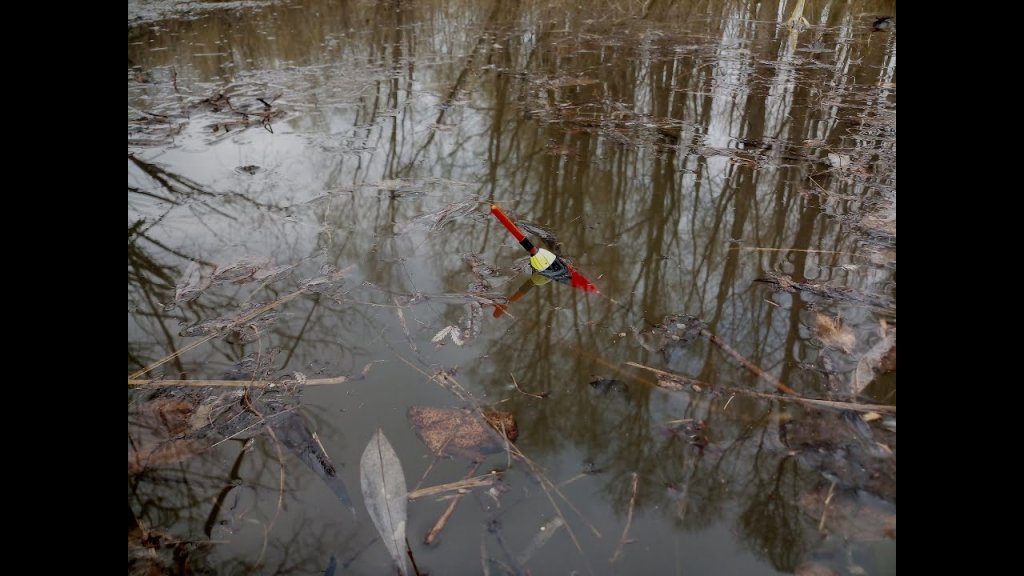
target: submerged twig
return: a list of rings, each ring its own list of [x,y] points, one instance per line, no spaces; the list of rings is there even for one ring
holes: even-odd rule
[[[587,526],[596,537],[600,538],[601,534],[593,525],[589,523],[579,510],[543,473],[539,466],[530,459],[514,444],[509,444],[508,449],[511,454],[526,464],[529,470],[540,483],[546,496],[556,513],[565,523],[566,529],[575,547],[582,556],[583,552],[582,547],[560,508],[551,493],[556,492]],[[400,360],[429,379],[436,382],[444,388],[448,390],[461,400],[470,402],[478,413],[486,420],[483,410],[475,400],[453,376],[444,371],[440,371],[430,374],[404,357],[393,348],[389,346],[393,354]]]
[[[627,541],[628,534],[631,524],[635,506],[635,502],[638,482],[638,474],[633,471],[631,483],[631,496],[627,516],[627,520],[621,537],[616,550],[609,562],[614,563],[620,556],[623,548]]]
[[[544,525],[531,541],[515,559],[516,565],[521,566],[527,564],[535,553],[546,544],[565,523],[562,518],[556,516]]]
[[[532,397],[543,399],[549,396],[549,392],[533,393],[525,391],[519,386],[514,374],[510,373],[510,377],[514,386],[516,390],[525,395]]]
[[[418,355],[419,351],[413,338],[412,337],[404,316],[402,306],[399,302],[397,296],[392,297],[395,307],[396,313],[403,331],[409,343],[411,350]]]
[[[486,541],[482,533],[480,543],[480,548],[481,562],[482,574],[485,576],[490,576],[490,559],[487,550],[486,545]]]
[[[582,513],[561,490],[560,487],[551,482],[543,473],[538,465],[530,459],[515,445],[511,446],[512,454],[525,463],[544,489],[546,495],[557,513],[564,518],[564,516],[554,500],[550,492],[554,492],[560,497],[591,531],[597,538],[601,538],[601,534],[586,518]],[[566,526],[571,538],[582,555],[582,550],[568,522],[566,522]]]
[[[454,512],[454,509],[465,494],[461,493],[455,496],[432,528],[428,532],[424,541],[426,545],[431,545],[436,539],[445,526],[448,520]],[[473,467],[463,480],[467,480],[473,476],[482,463],[478,461],[474,463]]]
[[[826,521],[828,508],[835,492],[836,483],[834,480],[831,484],[825,500],[821,516],[818,527],[819,532],[823,533]]]
[[[445,450],[448,445],[455,437],[454,431],[447,436],[443,444],[435,451],[433,459],[421,476],[420,480],[417,482],[416,487],[413,491],[414,492],[418,491],[419,487],[426,479],[436,464],[445,453]]]
[[[406,549],[406,554],[412,566],[414,574],[417,576],[422,576],[414,557],[411,546],[407,538],[405,539]]]
[[[466,490],[493,485],[495,476],[488,474],[487,475],[465,478],[461,480],[427,487],[411,491],[407,494],[409,500],[445,493],[445,492]]]

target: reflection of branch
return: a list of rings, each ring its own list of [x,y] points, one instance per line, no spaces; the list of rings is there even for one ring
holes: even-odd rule
[[[875,412],[896,413],[896,406],[835,401],[807,398],[795,395],[788,395],[764,393],[747,389],[724,386],[715,386],[718,388],[732,393],[773,400],[796,402],[811,406],[826,408],[864,412]],[[626,365],[652,372],[658,376],[660,387],[672,390],[681,390],[681,384],[692,383],[691,379],[637,363],[633,362],[626,362]],[[666,380],[675,386],[665,386],[661,379]]]
[[[773,385],[780,392],[785,394],[794,395],[798,394],[794,390],[766,372],[761,368],[742,355],[719,337],[706,329],[702,329],[700,333],[710,341],[736,360],[745,368],[749,371]]]
[[[156,368],[209,341],[220,335],[222,331],[215,331],[210,334],[193,343],[173,352],[161,359],[130,375],[129,382],[137,378],[142,375],[150,372]],[[227,325],[224,329],[229,330],[242,324],[268,311],[297,297],[306,291],[303,287],[293,292],[274,301],[254,309]]]
[[[139,286],[144,297],[151,310],[154,317],[160,318],[160,312],[148,288],[148,284],[140,282]],[[174,339],[163,322],[158,321],[157,324],[169,346],[173,346]],[[132,263],[140,280],[143,276],[138,264],[138,260],[134,260]],[[133,251],[144,256],[142,252],[129,247],[129,257],[131,258]],[[163,271],[158,267],[153,265],[153,269]],[[143,261],[153,264],[148,258]],[[183,370],[183,367],[178,363],[179,370]]]
[[[486,19],[486,23],[471,52],[466,59],[466,62],[439,108],[439,112],[435,124],[440,126],[468,77],[478,53],[485,46],[488,35],[488,25],[496,20],[497,13],[502,3],[496,3]],[[432,143],[438,130],[431,130],[419,148],[413,153],[403,169],[403,173],[418,164],[420,154]]]
[[[634,512],[637,489],[638,477],[637,473],[633,471],[631,485],[631,495],[626,523],[617,548],[610,560],[612,564],[618,559],[627,540],[628,532],[630,528]]]
[[[188,255],[182,252],[169,247],[161,242],[150,237],[145,231],[133,231],[133,236],[144,239],[158,247],[172,254],[188,261],[193,260],[199,264],[207,266],[216,266],[214,263]],[[174,286],[174,281],[168,277],[165,277],[165,281],[170,285]]]
[[[190,199],[200,196],[209,198],[230,197],[268,211],[282,212],[284,208],[275,205],[259,202],[244,194],[237,192],[226,192],[222,193],[209,191],[201,184],[183,175],[172,172],[157,164],[144,161],[132,154],[128,154],[128,158],[136,167],[166,190]],[[231,215],[215,208],[205,201],[202,204],[211,210],[229,219],[233,219]],[[130,186],[129,191],[150,196],[157,197],[154,193],[135,188]],[[163,200],[177,205],[181,205],[171,200]]]

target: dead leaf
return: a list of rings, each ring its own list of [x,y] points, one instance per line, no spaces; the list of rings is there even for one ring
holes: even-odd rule
[[[483,411],[483,415],[487,421],[497,432],[501,433],[511,442],[515,442],[518,437],[518,428],[513,414],[509,412],[488,409]]]
[[[440,408],[425,406],[413,406],[408,410],[407,417],[416,434],[434,454],[468,459],[474,461],[482,461],[486,455],[498,453],[505,449],[505,442],[497,432],[475,411],[463,409]],[[505,430],[511,440],[519,435],[513,418],[508,425],[511,414],[494,412],[508,416],[495,416],[493,421],[504,422]]]
[[[822,342],[826,346],[840,349],[849,354],[853,349],[856,344],[856,337],[853,331],[850,327],[846,326],[838,319],[821,313],[816,313],[816,335]]]
[[[360,466],[362,491],[367,509],[371,518],[400,573],[404,576],[409,574],[406,556],[407,489],[403,470],[397,455],[382,431],[378,430],[370,440],[362,456]]]

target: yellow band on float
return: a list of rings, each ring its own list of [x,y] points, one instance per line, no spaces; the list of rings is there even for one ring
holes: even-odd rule
[[[546,249],[538,249],[537,253],[530,257],[530,263],[533,269],[539,271],[547,270],[556,259],[556,255]]]

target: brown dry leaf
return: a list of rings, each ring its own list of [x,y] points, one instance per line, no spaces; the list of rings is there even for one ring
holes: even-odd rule
[[[840,349],[847,353],[852,351],[856,343],[856,338],[852,329],[845,325],[839,320],[821,313],[816,313],[816,335],[822,342],[826,346]]]
[[[416,434],[434,454],[464,458],[475,461],[481,461],[486,455],[502,452],[505,448],[505,442],[497,432],[476,412],[465,409],[440,408],[425,406],[413,406],[408,410],[407,417]],[[513,418],[510,424],[505,424],[506,432],[517,431]],[[496,417],[491,421],[505,421],[505,417]],[[510,419],[512,414],[495,412],[495,414],[507,414]]]
[[[518,437],[518,428],[513,414],[505,411],[493,410],[483,410],[483,414],[488,423],[497,431],[502,434],[511,442],[515,442]]]

